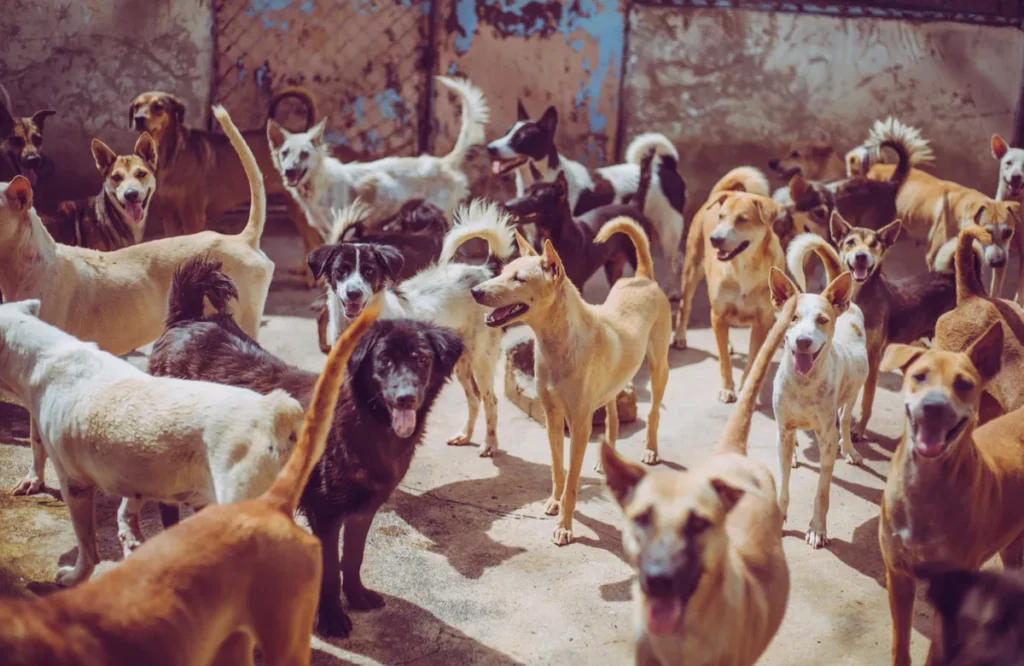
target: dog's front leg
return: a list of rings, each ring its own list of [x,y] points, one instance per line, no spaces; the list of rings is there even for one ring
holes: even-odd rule
[[[678,349],[683,349],[687,348],[686,335],[693,298],[699,283],[705,276],[703,252],[703,232],[700,225],[691,223],[690,231],[687,235],[686,247],[681,280],[681,288],[682,294],[678,310],[672,346]]]
[[[462,446],[471,444],[472,436],[480,405],[480,393],[473,375],[472,368],[468,355],[464,354],[456,364],[455,369],[456,377],[463,388],[466,396],[468,411],[468,417],[465,429],[448,439],[447,444],[453,446]]]
[[[118,537],[122,547],[124,557],[126,558],[142,544],[143,538],[140,525],[139,515],[144,505],[144,501],[140,499],[124,497],[120,505],[117,513],[118,531]]]
[[[785,522],[788,517],[788,507],[790,500],[790,478],[795,454],[796,442],[796,431],[779,425],[777,429],[777,448],[779,472],[778,503]],[[778,415],[777,420],[782,419]]]
[[[61,473],[60,480],[63,498],[69,509],[77,541],[78,551],[76,563],[73,567],[65,566],[58,569],[56,581],[59,586],[70,587],[78,584],[89,578],[99,561],[96,539],[94,502],[95,491],[93,487],[78,485]]]
[[[47,459],[46,449],[41,440],[35,420],[30,418],[30,443],[33,459],[32,466],[28,475],[11,490],[14,495],[29,495],[39,493],[44,486],[45,472],[45,466]]]
[[[312,510],[309,517],[313,534],[321,541],[322,573],[318,613],[317,632],[324,636],[345,638],[352,632],[352,621],[342,608],[340,599],[341,585],[339,562],[339,542],[343,521],[341,517],[318,518]]]
[[[860,465],[863,463],[863,456],[855,450],[853,444],[852,427],[853,413],[856,397],[856,395],[850,402],[840,407],[839,413],[840,421],[841,443],[845,459],[849,464]]]
[[[868,353],[868,374],[863,389],[861,404],[861,413],[859,421],[852,433],[853,440],[860,441],[866,439],[867,427],[871,416],[874,397],[877,385],[882,349],[877,347],[873,348],[869,346]]]
[[[719,393],[719,401],[725,403],[731,403],[736,401],[735,386],[733,381],[731,360],[729,354],[729,325],[726,319],[720,316],[712,308],[712,326],[715,336],[719,357],[719,361],[722,384],[722,388]]]
[[[573,520],[577,498],[579,481],[588,443],[592,429],[592,410],[571,416],[569,424],[570,430],[570,453],[569,468],[562,495],[561,508],[558,524],[553,533],[553,541],[560,546],[568,545],[573,539]]]
[[[657,465],[660,461],[658,442],[658,430],[660,423],[660,410],[669,376],[669,367],[667,353],[667,347],[662,344],[650,344],[647,355],[651,389],[651,407],[648,417],[645,448],[641,456],[641,462],[650,465]],[[664,349],[666,354],[659,353],[659,349]]]
[[[545,423],[551,452],[552,468],[552,493],[545,505],[544,512],[548,515],[557,515],[560,511],[560,504],[565,484],[564,455],[564,437],[565,419],[564,412],[549,403],[544,394],[540,395],[545,414]]]
[[[617,399],[613,399],[609,403],[605,405],[606,414],[604,442],[608,444],[614,451],[615,449],[619,427],[619,421],[617,409]],[[602,457],[598,455],[593,469],[600,474],[604,473],[602,461]]]
[[[757,319],[752,326],[747,360],[741,378],[740,387],[744,386],[754,360],[755,359],[767,336],[767,332],[771,327],[773,320],[769,318],[767,326],[763,320]]]
[[[474,356],[471,360],[473,377],[482,400],[485,417],[485,445],[479,455],[483,457],[492,457],[498,452],[497,429],[498,412],[497,403],[497,397],[494,392],[494,368],[497,361],[496,355],[500,350],[500,336],[494,345],[485,350],[475,350],[479,357]]]
[[[820,456],[820,465],[819,476],[812,517],[805,539],[806,543],[816,550],[827,545],[827,515],[829,506],[831,481],[837,454],[839,433],[831,417],[828,426],[824,429],[815,433],[818,441]]]
[[[892,666],[910,666],[911,662],[910,649],[910,643],[913,611],[915,598],[915,582],[913,578],[895,570],[887,562],[886,567],[886,581],[893,627],[892,632]],[[886,521],[881,521],[880,525],[883,530]]]
[[[367,610],[384,607],[385,603],[381,595],[365,587],[361,580],[361,569],[369,530],[376,512],[368,514],[361,514],[350,517],[345,521],[341,564],[342,588],[351,609]]]

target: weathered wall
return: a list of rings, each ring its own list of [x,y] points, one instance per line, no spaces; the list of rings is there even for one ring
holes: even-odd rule
[[[130,152],[137,135],[127,129],[127,109],[132,98],[142,92],[153,89],[174,92],[188,103],[187,123],[205,127],[210,98],[212,57],[211,11],[209,0],[5,0],[0,28],[0,82],[8,89],[16,115],[28,115],[42,108],[55,108],[58,114],[46,121],[43,149],[55,162],[57,171],[48,188],[58,198],[71,198],[97,193],[101,184],[89,148],[92,137],[98,137],[119,152]]]
[[[800,138],[829,139],[844,152],[863,140],[872,121],[891,113],[921,128],[936,148],[936,173],[994,194],[998,167],[990,155],[989,138],[994,131],[1011,137],[1024,60],[1024,34],[1021,30],[949,23],[922,23],[877,19],[847,19],[795,14],[697,9],[634,7],[630,13],[629,55],[624,92],[624,110],[628,135],[644,131],[663,131],[676,143],[682,156],[681,169],[691,188],[690,208],[698,207],[716,179],[739,163],[764,166],[771,157],[778,157],[789,142]]]

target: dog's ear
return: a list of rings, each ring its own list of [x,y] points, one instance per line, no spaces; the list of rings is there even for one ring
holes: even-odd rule
[[[549,239],[545,239],[543,249],[543,253],[542,257],[545,270],[548,272],[557,283],[561,282],[565,275],[564,268],[560,257]]]
[[[1001,370],[1004,341],[1002,323],[997,321],[990,326],[966,351],[972,363],[981,375],[983,382],[988,382]]]
[[[5,137],[13,131],[15,121],[9,110],[0,102],[0,137]]]
[[[117,154],[99,139],[93,139],[91,143],[91,148],[94,158],[96,166],[101,175],[106,177],[117,160]]]
[[[976,209],[974,211],[972,218],[974,224],[979,226],[983,226],[983,218],[986,211],[986,205],[983,203],[977,205]]]
[[[1005,156],[1009,149],[1008,144],[997,134],[993,134],[991,141],[992,155],[996,160],[1000,160]]]
[[[447,379],[450,375],[464,350],[464,344],[455,332],[450,329],[443,327],[430,326],[426,331],[426,336],[435,356],[435,366],[439,375]]]
[[[158,154],[156,142],[148,132],[143,132],[136,142],[134,149],[134,153],[139,157],[155,172],[158,165]]]
[[[5,191],[5,196],[8,205],[17,213],[21,213],[32,207],[33,203],[33,192],[30,182],[23,176],[19,175],[10,181]]]
[[[348,363],[348,374],[353,377],[364,376],[362,372],[364,364],[367,358],[371,358],[370,353],[375,347],[379,339],[387,332],[393,328],[393,323],[389,321],[385,321],[377,320],[361,338],[353,351]],[[333,346],[335,340],[330,340],[327,342]]]
[[[314,277],[318,279],[325,276],[329,266],[339,248],[337,244],[320,246],[307,256],[307,263]]]
[[[825,159],[832,155],[834,151],[833,147],[831,145],[819,144],[814,144],[811,149],[812,156],[816,159]]]
[[[749,494],[757,496],[763,496],[764,492],[756,483],[749,473],[737,470],[733,471],[722,471],[708,479],[709,484],[718,497],[726,514],[732,510],[745,494]]]
[[[718,197],[712,201],[712,202],[708,207],[712,207],[715,205],[722,205],[725,201],[733,192],[731,191],[726,191],[720,193]]]
[[[600,454],[605,476],[605,483],[615,499],[621,507],[627,506],[631,500],[633,492],[646,475],[647,471],[643,467],[625,459],[618,454],[613,447],[606,442],[602,442]]]
[[[793,176],[789,182],[788,187],[791,199],[795,202],[806,192],[808,186],[808,182],[801,173],[798,173]]]
[[[898,370],[905,374],[908,367],[924,354],[928,351],[926,348],[914,345],[898,344],[889,344],[879,366],[880,370],[884,372],[893,372]]]
[[[878,231],[878,238],[886,249],[891,248],[897,240],[902,230],[902,222],[898,219],[884,227]]]
[[[51,116],[56,115],[56,111],[52,109],[45,109],[37,112],[30,117],[33,123],[40,132],[43,132],[44,128],[45,120]]]
[[[164,99],[169,108],[170,114],[175,120],[177,125],[183,125],[186,111],[186,106],[181,99],[174,95],[166,94]]]
[[[764,197],[760,197],[753,200],[754,207],[757,211],[763,223],[767,226],[771,226],[777,218],[781,207],[775,202]]]
[[[137,101],[133,101],[129,106],[128,117],[128,130],[134,130],[135,126],[134,121],[135,111],[138,105]]]
[[[531,177],[534,182],[538,183],[544,180],[543,176],[532,160],[528,160],[528,166]]]
[[[517,121],[525,121],[529,120],[529,115],[524,105],[521,100],[517,98]]]
[[[313,144],[318,146],[322,143],[327,121],[327,117],[325,116],[309,131],[310,139]]]
[[[843,313],[848,309],[852,299],[853,283],[851,273],[847,271],[842,273],[833,280],[821,294],[824,299],[829,303],[838,315]]]
[[[558,189],[560,201],[567,201],[568,197],[568,185],[566,176],[564,170],[560,170],[558,173],[554,182]]]
[[[556,134],[556,130],[558,121],[558,114],[556,108],[553,106],[549,106],[544,113],[538,122],[538,125],[546,131],[549,137],[553,141]]]
[[[267,137],[269,145],[275,150],[280,148],[287,138],[286,131],[273,119],[268,119],[267,126]]]
[[[772,303],[776,310],[781,311],[786,302],[792,297],[802,292],[783,271],[773,266],[770,271],[769,280],[769,287]]]
[[[404,265],[404,258],[398,249],[389,245],[374,245],[374,253],[377,261],[388,278],[394,282],[397,282],[402,269]]]
[[[515,240],[521,256],[537,256],[538,254],[526,238],[522,236],[518,230],[514,230]]]
[[[782,208],[776,218],[772,225],[772,229],[776,236],[782,239],[794,230],[794,221],[792,215],[786,208]]]
[[[41,306],[41,301],[38,299],[28,299],[26,300],[12,302],[11,305],[24,313],[38,318]]]
[[[829,230],[831,238],[834,244],[838,245],[842,239],[848,235],[852,227],[838,212],[837,210],[833,210],[829,222]]]

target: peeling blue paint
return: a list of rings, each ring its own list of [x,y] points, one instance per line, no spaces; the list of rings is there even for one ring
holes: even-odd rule
[[[356,126],[361,125],[364,119],[365,101],[364,97],[358,97],[350,103],[343,106],[343,112],[347,114],[352,113]]]
[[[476,4],[474,0],[457,0],[455,8],[455,14],[459,24],[462,28],[464,33],[455,39],[455,46],[457,53],[464,54],[468,52],[475,37],[478,21],[476,10]]]
[[[348,138],[342,133],[337,131],[327,131],[324,135],[326,141],[333,145],[348,145]]]
[[[247,15],[252,16],[259,14],[266,14],[267,12],[278,11],[288,8],[291,4],[291,0],[250,0],[250,7],[246,10]]]
[[[303,12],[308,16],[310,16],[314,5],[312,0],[307,0],[298,7]]]
[[[457,72],[457,65],[454,61],[449,64],[448,71],[448,75],[450,76],[454,76]]]
[[[381,118],[385,120],[403,120],[403,125],[405,120],[400,118],[399,112],[402,102],[401,96],[394,89],[388,89],[381,93],[376,93],[375,100]]]
[[[236,67],[238,71],[238,82],[241,83],[244,81],[246,74],[244,63],[244,59],[240,57],[236,62]]]
[[[366,143],[369,150],[376,151],[380,149],[382,144],[382,137],[374,128],[366,132]]]
[[[258,68],[254,71],[254,77],[257,88],[263,88],[269,69],[268,65],[264,64]]]

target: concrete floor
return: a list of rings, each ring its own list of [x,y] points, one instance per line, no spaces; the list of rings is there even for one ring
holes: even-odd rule
[[[445,439],[460,427],[465,415],[464,395],[456,383],[445,388],[430,419],[427,437],[405,480],[373,524],[363,570],[365,583],[387,597],[386,609],[353,615],[355,630],[349,639],[327,643],[314,638],[315,664],[620,664],[630,662],[630,569],[622,559],[618,509],[591,468],[598,450],[592,445],[585,463],[573,545],[558,549],[550,539],[555,520],[542,514],[542,505],[550,490],[549,453],[543,428],[502,398],[499,408],[501,453],[493,459],[479,459],[474,449],[446,447]],[[791,508],[783,539],[792,577],[792,591],[784,623],[761,664],[885,664],[890,651],[890,623],[877,537],[878,509],[889,461],[903,428],[896,375],[881,380],[869,442],[857,445],[867,461],[862,469],[838,461],[832,487],[828,549],[813,551],[803,542],[817,477],[817,451],[807,436],[800,435],[800,467],[793,472]],[[718,368],[711,331],[696,328],[688,335],[692,350],[671,352],[672,369],[661,424],[661,451],[667,465],[689,467],[709,455],[733,406],[718,403]],[[74,538],[66,508],[55,493],[20,499],[0,494],[0,594],[49,591],[57,566],[74,558]],[[264,245],[280,269],[268,305],[261,341],[271,351],[310,370],[322,367],[313,318],[306,305],[314,296],[283,270],[301,260],[299,243],[286,231],[266,237]],[[10,487],[24,475],[30,463],[25,412],[9,406],[0,411],[0,487]],[[753,421],[750,456],[775,467],[775,432],[770,410],[770,378],[762,393],[762,406]],[[635,460],[641,454],[649,394],[644,372],[637,377],[640,420],[622,427],[619,451]],[[120,560],[115,523],[116,498],[103,498],[98,512],[103,559]],[[916,664],[924,661],[931,612],[919,603],[912,646]],[[148,507],[144,528],[148,536],[159,530],[154,508]],[[736,330],[731,337],[735,350],[746,352],[747,330]],[[589,298],[602,298],[605,286],[594,280],[586,291]],[[745,355],[733,358],[738,379]],[[46,479],[51,489],[56,479],[51,468]],[[708,618],[708,622],[728,622],[730,618]]]

